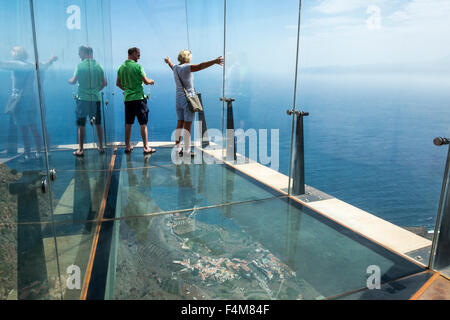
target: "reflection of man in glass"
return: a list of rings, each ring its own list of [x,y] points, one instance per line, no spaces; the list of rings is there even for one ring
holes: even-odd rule
[[[41,138],[38,127],[38,120],[40,116],[38,111],[35,89],[36,85],[35,68],[35,64],[28,61],[28,53],[22,46],[16,46],[11,49],[12,61],[0,62],[0,69],[11,70],[12,80],[12,93],[9,99],[5,112],[11,116],[13,120],[13,125],[16,125],[19,129],[23,138],[25,158],[28,159],[32,157],[31,152],[30,131],[34,139],[36,147],[35,159],[39,157],[42,145]],[[54,56],[45,63],[40,64],[40,69],[44,71],[58,58]]]
[[[128,185],[127,200],[122,212],[123,217],[134,217],[146,214],[158,212],[162,211],[152,198],[152,192],[149,166],[148,165],[149,157],[144,157],[144,166],[142,170],[141,181],[139,182],[137,170],[133,168],[133,163],[130,156],[128,154],[126,161],[127,165],[127,169],[124,174],[128,175]],[[147,240],[147,234],[152,218],[147,217],[143,219],[126,219],[125,222],[141,244],[145,244]]]
[[[100,153],[104,152],[102,141],[101,113],[100,108],[100,92],[107,84],[103,68],[93,58],[93,49],[86,46],[81,46],[79,49],[79,55],[82,61],[77,67],[72,78],[68,80],[70,84],[76,84],[78,81],[78,95],[76,101],[76,115],[78,131],[78,135],[79,149],[74,152],[74,155],[79,156],[83,156],[84,152],[83,145],[84,145],[86,117],[89,116],[90,120],[94,120],[96,127],[98,139],[98,149]]]

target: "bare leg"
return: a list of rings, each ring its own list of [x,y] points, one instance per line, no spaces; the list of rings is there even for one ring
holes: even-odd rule
[[[147,125],[141,125],[140,127],[140,131],[143,143],[144,148],[144,152],[148,151],[148,134]]]
[[[99,151],[102,152],[103,150],[103,138],[102,127],[99,123],[99,125],[96,125],[98,139],[98,143]]]
[[[26,126],[20,126],[20,129],[24,145],[24,152],[25,154],[29,154],[31,150],[29,133],[28,131],[28,127]]]
[[[42,143],[40,134],[38,129],[36,125],[32,125],[30,128],[32,134],[35,142],[36,148],[36,152],[39,153],[42,151]]]
[[[76,156],[82,156],[84,151],[84,146],[85,130],[85,126],[78,126],[78,137],[79,149],[74,152],[73,154]]]
[[[125,127],[125,140],[126,148],[127,150],[131,150],[130,140],[131,138],[131,133],[132,125],[130,124],[126,124]]]
[[[176,146],[178,146],[180,145],[182,132],[184,125],[184,120],[178,120],[177,123],[176,131],[175,136]]]
[[[190,152],[191,133],[191,130],[192,122],[189,122],[185,121],[183,126],[184,130],[184,151],[186,152]]]

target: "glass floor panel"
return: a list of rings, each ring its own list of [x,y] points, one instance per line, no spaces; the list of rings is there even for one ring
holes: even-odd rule
[[[111,157],[113,153],[113,149],[108,147],[104,149],[106,151],[102,154],[100,154],[97,149],[85,149],[83,157],[77,157],[73,155],[73,150],[57,150],[49,152],[49,164],[50,168],[56,168],[57,172],[64,171],[70,171],[93,170],[108,170],[110,165]]]
[[[39,170],[14,171],[16,169],[10,169],[7,164],[0,164],[0,178],[2,183],[0,185],[0,224],[33,223],[47,222],[51,221],[51,210],[49,200],[49,194],[41,192],[41,185],[42,177],[47,175],[43,171]]]
[[[96,233],[97,222],[86,221],[82,223],[55,223],[55,229],[56,239],[58,250],[59,260],[58,260],[61,272],[62,291],[63,299],[70,300],[79,300],[81,296],[83,285],[83,281],[89,266],[89,260],[91,253],[93,241]],[[74,269],[69,269],[74,267],[79,268],[80,282],[78,288],[76,285],[76,281],[69,279],[69,277],[75,275]],[[68,287],[67,282],[71,283],[73,287]]]
[[[266,188],[261,188],[232,169],[220,164],[208,164],[193,165],[171,165],[139,168],[131,170],[133,166],[127,166],[128,170],[120,170],[119,196],[121,205],[118,209],[117,216],[133,216],[168,211],[227,204],[230,203],[271,198],[281,195]],[[125,164],[128,159],[124,160]]]
[[[14,172],[36,171],[40,171],[45,172],[45,160],[43,156],[41,156],[38,158],[33,157],[27,158],[22,154],[17,155],[12,157],[8,159],[2,159],[2,165]]]
[[[366,288],[355,292],[341,295],[335,298],[337,300],[408,300],[432,277],[433,273],[431,272],[425,272],[385,283],[381,286],[380,290],[370,290]]]
[[[49,166],[56,169],[57,173],[61,171],[88,170],[108,170],[113,152],[112,148],[105,148],[105,153],[101,154],[95,149],[88,149],[84,150],[84,157],[76,157],[72,154],[74,150],[71,149],[53,150],[49,152]],[[42,170],[45,170],[45,159],[42,153],[41,157],[37,159],[33,158],[26,160],[22,154],[4,163],[11,169],[15,169],[18,171],[24,171],[28,169],[42,168]]]
[[[104,296],[109,299],[322,299],[366,287],[368,266],[376,265],[380,268],[382,283],[424,271],[421,267],[360,236],[289,200],[277,198],[266,200],[186,212],[117,220],[111,233],[112,241],[108,280]]]
[[[59,172],[56,180],[52,182],[53,207],[54,219],[56,222],[69,221],[77,221],[94,220],[98,219],[99,210],[103,199],[107,180],[109,172],[101,170],[99,171],[88,171],[82,170],[80,171],[65,171]]]
[[[126,169],[135,167],[150,166],[170,165],[173,164],[171,157],[171,153],[173,148],[169,147],[155,147],[156,152],[150,155],[143,155],[143,148],[139,148],[135,147],[133,151],[129,154],[125,154],[127,160],[122,162],[121,169]],[[119,149],[118,152],[124,152],[124,149]]]
[[[156,154],[145,157],[139,147],[130,155],[125,155],[122,148],[117,150],[113,170],[109,171],[113,153],[110,148],[103,156],[95,150],[88,150],[83,158],[75,158],[70,150],[51,152],[51,158],[57,169],[57,178],[51,185],[56,238],[58,249],[62,291],[57,282],[57,265],[53,235],[47,195],[37,190],[33,205],[12,194],[7,194],[13,215],[9,219],[0,219],[0,229],[1,253],[0,280],[1,298],[60,299],[79,299],[83,291],[88,299],[363,299],[390,297],[402,299],[427,279],[424,268],[404,258],[309,209],[224,164],[208,164],[174,165],[170,159],[171,148],[159,148]],[[82,279],[87,279],[87,287],[69,290],[66,285],[69,265],[79,266]],[[377,293],[367,290],[368,266],[377,266],[381,273],[382,290]],[[23,176],[10,169],[30,164],[30,169],[38,167],[36,163],[20,162],[18,158],[2,164],[4,170],[11,171],[11,183]],[[30,290],[17,280],[23,278],[37,285]],[[25,264],[15,251],[26,253],[30,257]],[[406,287],[390,296],[392,284],[394,288]],[[28,261],[34,261],[35,269],[27,269]],[[100,216],[100,205],[104,199],[105,209]],[[100,218],[101,228],[96,228]],[[107,185],[107,197],[103,199]]]
[[[8,224],[0,225],[0,300],[61,300],[61,294],[55,254],[55,244],[52,231],[48,229],[50,224],[31,223],[21,224]]]

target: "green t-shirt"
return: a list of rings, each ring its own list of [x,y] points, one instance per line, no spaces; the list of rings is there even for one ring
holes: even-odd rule
[[[77,78],[78,86],[78,99],[85,101],[99,101],[101,100],[99,92],[103,85],[104,71],[102,67],[95,60],[91,59],[85,59],[78,65],[73,75]]]
[[[144,99],[144,93],[143,82],[142,80],[146,75],[141,65],[130,59],[124,62],[120,67],[118,71],[118,77],[122,86],[125,90],[124,91],[124,101],[131,101],[140,100]]]

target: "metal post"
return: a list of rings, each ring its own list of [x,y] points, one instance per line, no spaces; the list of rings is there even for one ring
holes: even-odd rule
[[[448,267],[450,264],[450,188],[449,184],[450,164],[450,149],[449,147],[441,194],[433,240],[430,256],[429,267],[439,270]],[[450,139],[448,138],[436,137],[433,142],[438,146],[447,145],[450,143]]]
[[[225,105],[225,101],[226,75],[226,47],[227,23],[227,0],[224,0],[224,24],[223,45],[223,54],[224,62],[223,66],[222,83],[223,84],[222,91],[222,98],[219,100],[222,101],[222,140],[224,136],[224,123],[225,115],[224,111]],[[224,155],[223,152],[223,139],[222,141],[222,159]]]
[[[198,120],[199,120],[201,124],[201,128],[200,132],[201,136],[201,143],[203,149],[209,145],[209,139],[207,133],[207,128],[206,121],[204,113],[204,111],[199,111],[198,114]],[[202,103],[201,93],[197,93],[198,96],[201,103],[204,109],[203,101]]]
[[[305,176],[304,153],[304,133],[303,116],[309,116],[309,113],[307,112],[292,110],[288,110],[287,113],[289,115],[295,115],[297,116],[295,140],[295,156],[294,160],[293,181],[293,195],[300,195],[305,194]]]
[[[229,98],[220,98],[221,101],[227,102],[227,126],[226,139],[227,143],[226,148],[226,159],[229,161],[236,161],[236,142],[234,128],[234,122],[233,109],[232,102],[236,100],[235,99]]]
[[[299,0],[298,20],[297,31],[297,38],[296,61],[294,83],[293,108],[291,112],[296,112],[297,89],[298,75],[299,55],[300,49],[300,42],[301,20],[302,2],[303,1]],[[291,195],[291,184],[292,164],[293,154],[294,148],[293,150],[294,132],[294,122],[295,120],[294,117],[292,118],[291,133],[290,153],[289,164],[289,168],[288,191],[288,195]]]

